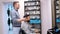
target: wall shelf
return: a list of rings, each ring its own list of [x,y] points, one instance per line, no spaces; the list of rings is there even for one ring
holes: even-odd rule
[[[41,28],[41,12],[40,7],[41,9],[40,4],[40,0],[38,1],[39,0],[35,1],[25,1],[24,4],[24,12],[25,10],[24,14],[29,14],[31,19],[30,18],[30,22],[29,22],[32,26],[34,23],[35,26],[33,27],[38,28],[36,27]],[[38,26],[37,27],[37,25],[38,25]],[[40,30],[41,30],[41,29],[40,28]]]

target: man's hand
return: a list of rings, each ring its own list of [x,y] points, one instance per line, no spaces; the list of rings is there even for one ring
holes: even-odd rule
[[[37,33],[35,34],[39,34],[41,33]]]
[[[25,19],[27,18],[23,18],[19,20],[24,21],[27,20]]]
[[[24,18],[20,18],[22,19],[17,19],[18,22],[21,22],[27,20]]]

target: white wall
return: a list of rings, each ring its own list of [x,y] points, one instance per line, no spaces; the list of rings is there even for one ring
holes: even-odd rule
[[[0,1],[0,34],[3,34],[3,23],[2,16],[3,18],[2,13],[3,13],[2,10],[2,5]]]
[[[42,34],[47,34],[47,30],[52,28],[52,16],[51,5],[51,0],[41,0],[41,12],[42,24]]]
[[[19,0],[20,4],[19,15],[20,13],[20,17],[21,19],[24,15],[24,1],[29,1],[27,0]]]

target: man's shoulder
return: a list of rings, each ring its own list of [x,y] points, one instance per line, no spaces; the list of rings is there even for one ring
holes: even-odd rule
[[[11,13],[15,13],[15,10],[12,10]]]

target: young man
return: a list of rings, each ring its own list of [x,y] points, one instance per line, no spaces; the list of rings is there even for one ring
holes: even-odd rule
[[[21,25],[21,21],[24,21],[26,19],[24,18],[20,19],[19,15],[18,10],[20,6],[19,7],[19,3],[20,2],[17,1],[13,2],[13,6],[15,8],[11,11],[10,15],[11,13],[11,17],[13,24],[13,34],[19,34],[19,32]]]
[[[26,34],[37,34],[35,32],[38,30],[34,30],[34,32],[31,28],[30,23],[29,25],[30,17],[30,16],[26,14],[24,17],[26,19],[23,23],[22,21],[21,28],[21,29],[25,31]]]

